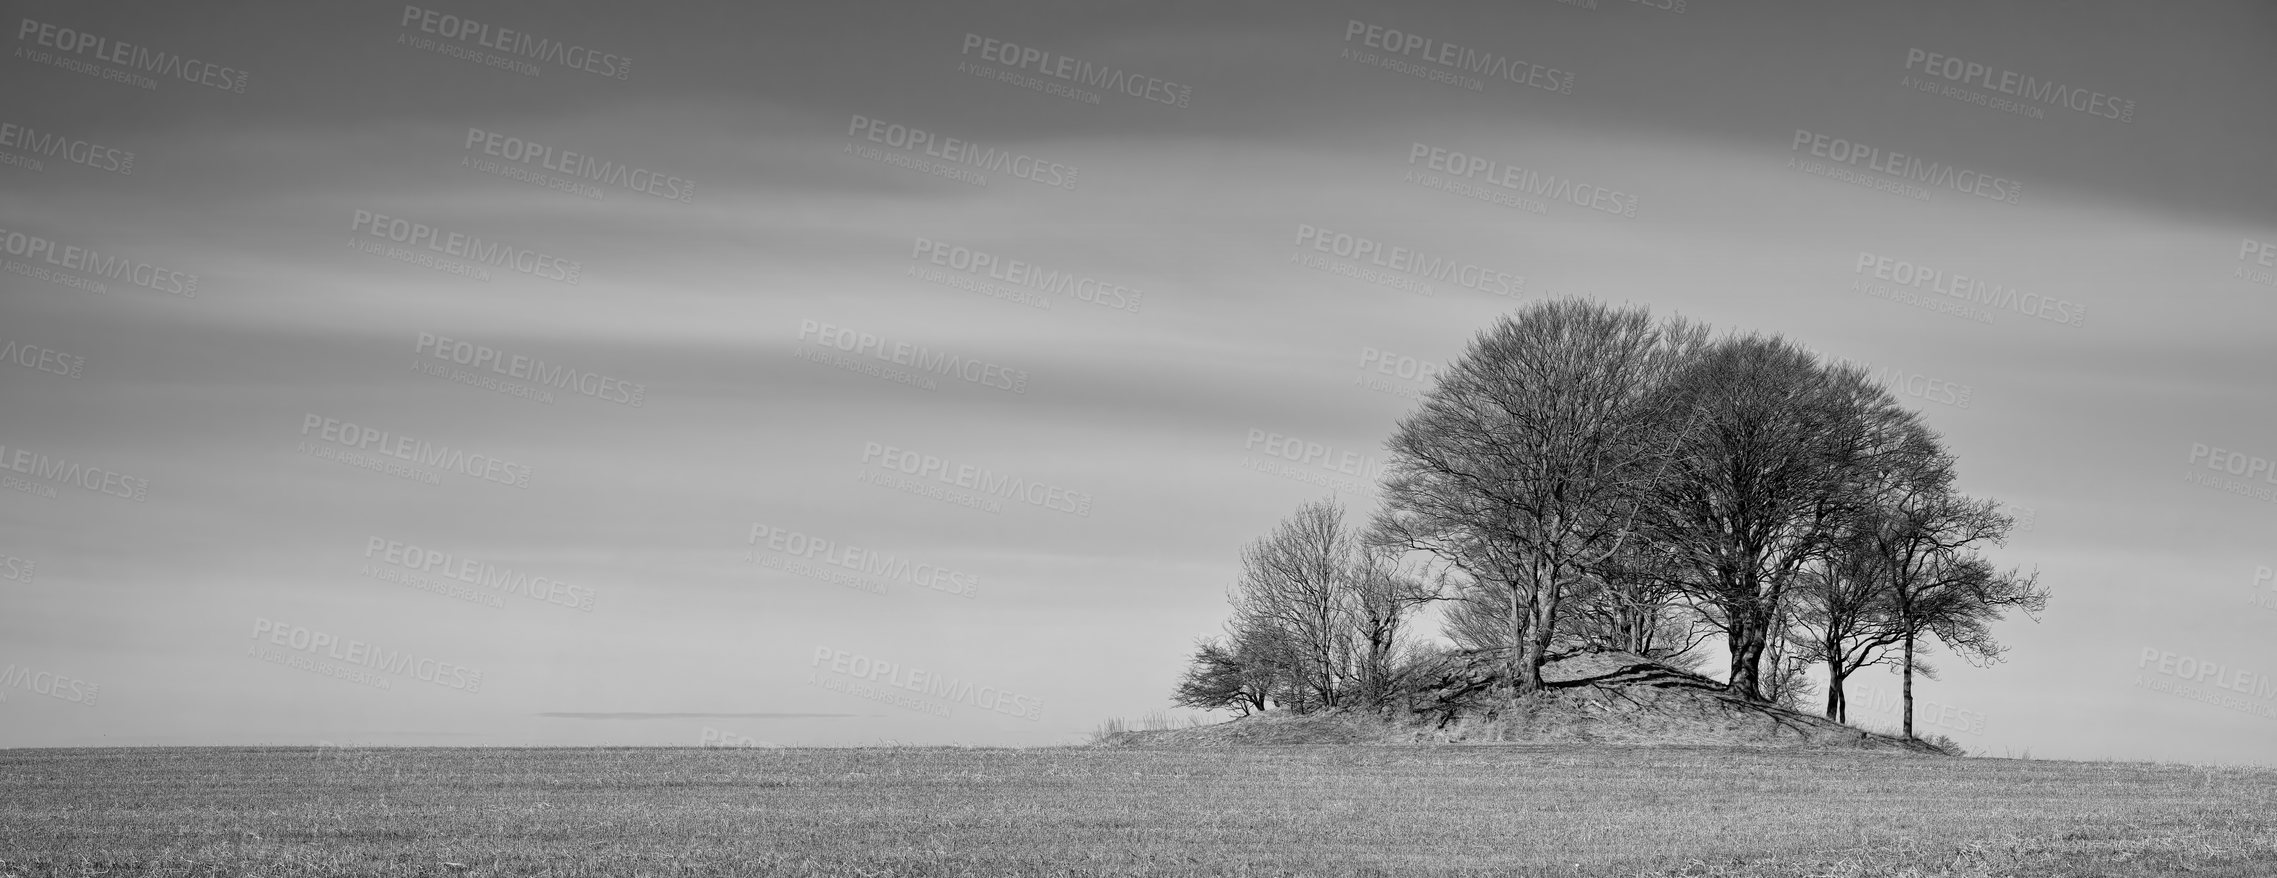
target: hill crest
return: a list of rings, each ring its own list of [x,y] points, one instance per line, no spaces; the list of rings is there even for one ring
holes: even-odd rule
[[[1751,702],[1726,694],[1719,682],[1630,653],[1583,652],[1548,663],[1542,668],[1546,690],[1513,711],[1501,693],[1499,678],[1480,663],[1450,671],[1423,689],[1417,710],[1386,715],[1368,709],[1340,708],[1304,714],[1275,710],[1210,725],[1176,729],[1124,731],[1108,735],[1095,744],[1106,747],[1217,747],[1322,744],[1375,745],[1447,743],[1478,744],[1589,744],[1742,747],[1887,751],[1896,754],[1947,755],[1932,744],[1864,730],[1779,706]]]

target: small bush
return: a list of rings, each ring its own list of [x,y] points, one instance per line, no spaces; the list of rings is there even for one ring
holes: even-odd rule
[[[1127,723],[1120,718],[1112,718],[1104,722],[1090,733],[1089,742],[1095,744],[1128,731]]]

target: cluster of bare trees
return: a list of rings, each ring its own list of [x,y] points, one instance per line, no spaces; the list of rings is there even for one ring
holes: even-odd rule
[[[1331,499],[1305,504],[1270,533],[1243,549],[1241,579],[1228,595],[1234,609],[1224,639],[1202,642],[1177,695],[1179,703],[1203,708],[1230,707],[1246,714],[1276,704],[1302,711],[1351,706],[1386,707],[1394,696],[1406,692],[1416,665],[1413,641],[1405,630],[1416,609],[1440,595],[1435,583],[1345,523],[1345,510]]]
[[[1933,641],[1972,661],[1996,661],[2004,651],[1989,628],[2011,608],[2036,616],[2048,599],[2034,575],[1996,569],[1981,551],[2002,542],[2013,524],[1996,503],[1957,493],[1953,458],[1936,434],[1856,365],[1826,363],[1791,341],[1752,333],[1712,337],[1706,326],[1582,299],[1532,303],[1482,332],[1394,430],[1379,509],[1365,527],[1349,529],[1333,503],[1310,503],[1246,550],[1225,638],[1204,642],[1177,696],[1186,706],[1308,710],[1400,702],[1419,661],[1403,630],[1417,607],[1446,600],[1443,635],[1464,655],[1491,660],[1512,703],[1543,689],[1542,666],[1558,651],[1608,648],[1680,665],[1698,662],[1696,649],[1719,640],[1729,658],[1726,688],[1737,697],[1796,706],[1808,693],[1807,666],[1825,667],[1827,716],[1846,721],[1843,681],[1866,666],[1896,664],[1904,676],[1905,734],[1912,735],[1912,675],[1934,675],[1920,657]]]

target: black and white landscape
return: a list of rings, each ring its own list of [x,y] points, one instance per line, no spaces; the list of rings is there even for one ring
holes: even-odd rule
[[[2257,2],[1916,4],[1647,0],[1299,4],[353,2],[109,3],[22,0],[0,20],[0,875],[2277,875],[2277,143],[2277,8]]]

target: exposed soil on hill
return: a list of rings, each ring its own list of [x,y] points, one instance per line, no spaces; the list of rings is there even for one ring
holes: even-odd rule
[[[1339,709],[1303,715],[1277,710],[1211,725],[1188,728],[1117,733],[1097,743],[1109,747],[1217,747],[1257,745],[1459,743],[1674,745],[1889,751],[1896,754],[1944,755],[1927,743],[1862,730],[1820,717],[1728,696],[1716,681],[1627,653],[1595,652],[1567,657],[1544,666],[1545,692],[1513,711],[1490,670],[1477,666],[1448,674],[1426,689],[1422,709],[1390,717],[1359,709]]]

